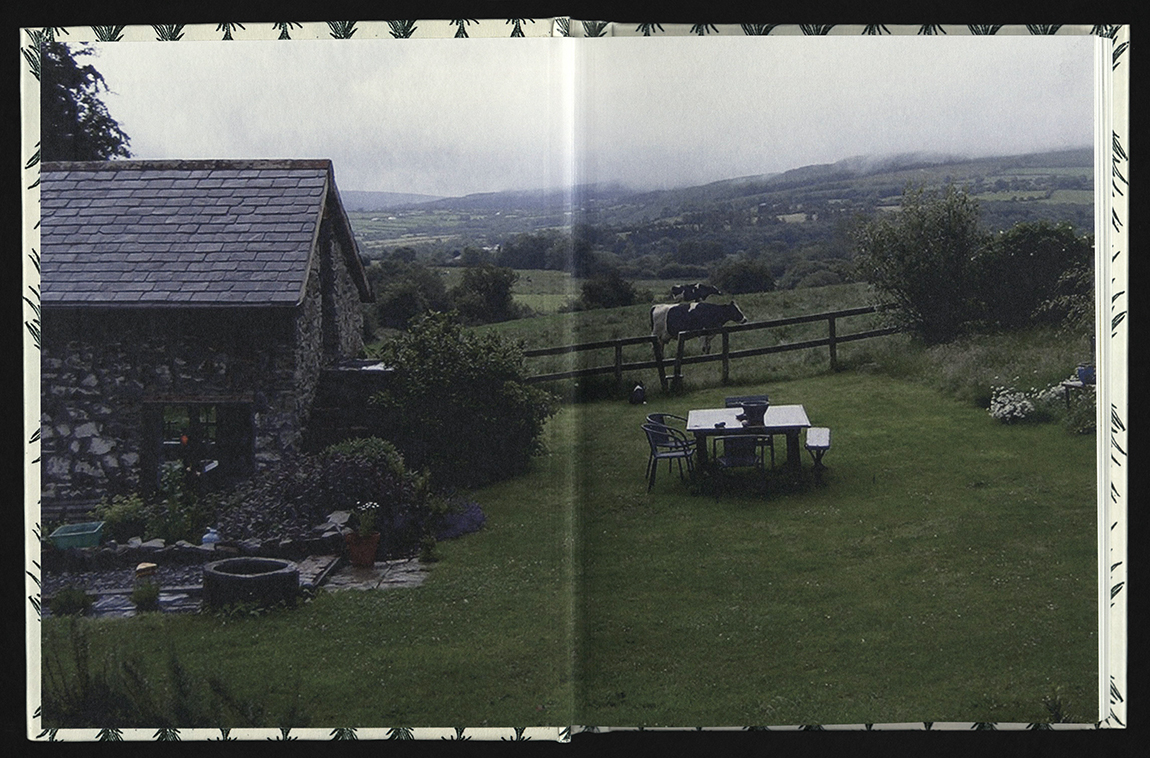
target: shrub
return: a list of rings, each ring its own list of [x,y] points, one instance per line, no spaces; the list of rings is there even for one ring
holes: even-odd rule
[[[214,503],[211,499],[198,496],[186,477],[182,464],[175,462],[167,464],[162,468],[159,492],[147,503],[148,522],[145,529],[145,539],[159,538],[171,543],[179,540],[196,541],[215,519]]]
[[[430,310],[450,310],[451,303],[443,275],[425,266],[396,256],[368,269],[375,296],[374,314],[379,325],[384,327],[402,329],[406,328],[411,320]]]
[[[149,516],[149,511],[145,500],[137,493],[117,495],[102,500],[94,509],[95,517],[105,522],[103,531],[106,538],[121,543],[125,542],[133,537],[144,537]]]
[[[261,472],[234,490],[219,518],[220,534],[227,539],[299,539],[314,536],[313,529],[335,511],[352,511],[362,503],[377,503],[375,527],[381,534],[379,554],[383,559],[415,553],[423,536],[434,527],[428,502],[429,476],[408,470],[402,456],[392,443],[381,439],[367,438],[338,443],[315,455],[302,455]]]
[[[519,276],[514,270],[487,263],[467,267],[463,272],[460,283],[449,291],[455,308],[462,319],[468,324],[480,324],[504,321],[516,318],[519,313],[513,300],[512,289]]]
[[[1069,279],[1066,275],[1090,270],[1093,256],[1092,238],[1078,236],[1070,225],[1041,221],[1020,223],[994,236],[974,260],[975,274],[978,278],[980,298],[985,320],[1007,329],[1016,329],[1041,319],[1058,321],[1069,315],[1083,294],[1089,298],[1092,314],[1093,298],[1093,280],[1080,275]]]
[[[104,498],[94,509],[96,516],[105,522],[105,532],[108,538],[122,543],[133,537],[139,537],[145,540],[160,538],[169,543],[181,540],[195,541],[215,519],[214,500],[197,495],[186,479],[182,465],[177,461],[162,466],[159,490],[153,495],[145,497],[135,493]]]
[[[775,282],[770,266],[761,260],[746,258],[740,258],[725,262],[718,267],[710,279],[712,283],[725,293],[734,295],[739,294],[772,291],[775,287]]]
[[[385,416],[383,426],[410,466],[429,469],[437,487],[475,486],[524,472],[532,455],[539,451],[543,424],[554,412],[551,395],[524,382],[525,371],[521,347],[494,334],[478,335],[454,324],[446,314],[431,314],[417,323],[410,332],[383,346],[380,359],[395,369],[386,388],[372,397],[372,404]]]
[[[58,591],[48,602],[48,607],[53,616],[69,616],[86,614],[96,599],[79,588],[68,586]]]
[[[1065,424],[1069,432],[1076,434],[1091,434],[1095,432],[1097,427],[1096,416],[1096,386],[1088,385],[1071,395],[1070,410],[1066,413]]]
[[[625,279],[618,269],[610,269],[589,279],[582,285],[581,296],[575,307],[582,310],[598,308],[610,308],[628,306],[640,302],[640,297],[633,283]]]
[[[140,611],[153,611],[159,609],[159,602],[160,588],[157,583],[147,580],[143,580],[134,587],[131,593],[130,598],[134,606]]]

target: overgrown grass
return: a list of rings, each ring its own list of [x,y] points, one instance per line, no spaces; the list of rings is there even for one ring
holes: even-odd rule
[[[1068,435],[1058,425],[1002,425],[982,409],[921,382],[845,370],[743,386],[738,392],[766,391],[775,403],[803,403],[813,423],[834,429],[824,477],[787,483],[776,477],[764,491],[732,489],[720,498],[661,472],[649,494],[642,474],[648,450],[638,426],[647,412],[717,406],[731,390],[714,386],[637,407],[609,399],[567,407],[547,425],[548,450],[525,476],[471,493],[489,517],[482,532],[439,544],[440,559],[425,584],[414,589],[326,594],[299,608],[256,617],[153,614],[118,620],[78,619],[91,638],[93,660],[137,660],[162,703],[172,699],[165,669],[175,654],[189,682],[215,681],[239,703],[259,702],[264,727],[295,716],[314,726],[732,725],[925,721],[1049,721],[1051,693],[1057,693],[1060,717],[1081,722],[1097,721],[1094,438]],[[43,620],[45,650],[65,644],[65,619]],[[254,719],[224,708],[219,715],[239,727]]]

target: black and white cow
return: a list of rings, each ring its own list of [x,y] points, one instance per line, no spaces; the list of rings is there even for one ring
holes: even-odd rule
[[[651,314],[652,335],[657,337],[664,346],[684,331],[717,328],[728,322],[746,323],[747,319],[735,303],[732,301],[725,305],[704,302],[671,304],[658,304],[652,307]],[[709,353],[712,334],[703,337],[703,353]]]
[[[677,285],[671,287],[671,299],[677,302],[700,302],[706,299],[708,296],[722,294],[719,289],[709,284],[697,283]]]

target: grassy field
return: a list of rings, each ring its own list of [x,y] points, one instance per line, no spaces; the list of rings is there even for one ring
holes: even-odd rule
[[[575,278],[568,272],[544,270],[517,270],[518,278],[513,287],[512,294],[516,302],[529,308],[538,315],[556,315],[561,308],[579,297],[584,280]],[[678,280],[635,280],[634,284],[641,298],[653,302],[669,302],[671,286],[684,283]],[[456,286],[462,279],[464,269],[459,267],[439,267],[435,269],[443,275],[448,288]]]
[[[547,315],[478,327],[482,331],[489,331],[522,343],[527,349],[576,344],[650,335],[650,303],[626,307]],[[846,284],[824,287],[716,297],[715,302],[735,301],[750,321],[763,321],[849,308],[872,303],[864,285]],[[731,382],[770,380],[781,376],[824,369],[830,365],[827,348],[822,348],[739,360],[731,364]],[[827,337],[827,324],[822,322],[730,335],[731,350],[795,342]],[[611,365],[614,358],[613,348],[564,355],[528,359],[528,374],[535,375],[586,367]],[[721,379],[721,364],[717,362],[690,366],[687,381],[693,386],[713,385]],[[880,326],[882,317],[871,315],[840,321],[837,333],[844,335]],[[641,344],[623,348],[624,363],[652,360],[650,345]],[[651,370],[638,375],[628,375],[627,380],[644,380],[648,386],[658,381],[656,372]],[[859,352],[858,343],[839,346],[839,359],[848,359]],[[687,356],[701,354],[701,343],[697,340],[686,347]],[[646,285],[660,293],[669,290],[670,283],[653,282]],[[671,343],[666,357],[672,358],[675,343]],[[712,349],[717,352],[719,343],[716,339]]]
[[[1053,710],[1078,723],[1097,721],[1094,437],[1069,435],[1059,424],[1003,425],[939,380],[967,360],[892,344],[855,368],[833,374],[813,369],[727,388],[701,382],[682,396],[655,396],[646,407],[610,399],[565,406],[546,428],[548,450],[525,476],[471,493],[489,518],[483,531],[439,545],[441,558],[422,587],[384,592],[324,594],[302,607],[258,617],[148,614],[133,619],[80,621],[91,637],[93,668],[139,661],[156,703],[177,698],[166,663],[174,652],[193,686],[187,697],[205,725],[319,726],[738,725],[928,721],[1049,722]],[[647,412],[717,406],[725,395],[766,391],[775,403],[803,403],[813,423],[835,430],[823,478],[783,479],[716,497],[706,484],[690,487],[663,471],[649,494],[642,474],[648,451],[638,426]],[[998,360],[996,371],[1013,370],[1040,346],[1035,336],[975,350],[975,363]],[[65,619],[43,621],[45,650],[59,654],[69,645]],[[213,678],[250,712],[243,718],[207,688]],[[890,375],[913,370],[916,381]]]
[[[579,710],[584,723],[666,725],[1049,720],[1043,699],[1059,697],[1065,710],[1080,721],[1096,720],[1093,437],[1071,437],[1054,425],[1005,427],[977,409],[917,384],[844,373],[761,386],[778,403],[803,403],[814,423],[834,429],[834,444],[822,484],[777,482],[763,493],[717,497],[690,491],[663,470],[650,496],[640,482],[645,443],[637,433],[623,439],[607,430],[638,426],[645,411],[604,402],[585,407],[578,444],[580,561]],[[683,415],[692,407],[721,405],[725,390],[705,390],[657,406]],[[612,457],[631,460],[630,468],[605,464]]]

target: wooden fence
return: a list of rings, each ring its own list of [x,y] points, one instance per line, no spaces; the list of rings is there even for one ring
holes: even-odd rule
[[[614,374],[616,382],[621,382],[624,371],[657,369],[662,389],[668,389],[668,362],[671,369],[670,385],[672,389],[680,389],[682,382],[682,367],[686,365],[722,361],[722,382],[728,382],[730,361],[749,357],[822,347],[828,347],[831,370],[837,367],[837,345],[844,343],[897,333],[900,329],[895,326],[842,335],[838,333],[837,320],[882,311],[882,306],[866,306],[850,309],[679,333],[673,360],[668,360],[658,339],[653,336],[635,337],[524,351],[525,358],[532,358],[611,349],[615,352],[612,364],[537,375],[528,377],[529,382],[542,382],[604,374]],[[729,334],[782,327],[826,321],[828,336],[824,338],[732,351],[729,342]],[[683,347],[688,340],[710,335],[721,336],[720,352],[687,357]],[[653,360],[623,363],[623,347],[648,343],[652,348]]]

